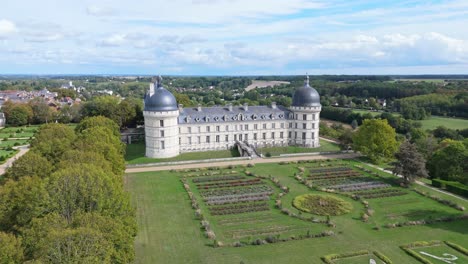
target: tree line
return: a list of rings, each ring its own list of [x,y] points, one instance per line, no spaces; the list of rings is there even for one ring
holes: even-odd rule
[[[134,209],[130,203],[129,194],[123,189],[123,177],[125,166],[123,157],[124,147],[120,140],[119,126],[107,117],[86,117],[74,129],[64,124],[47,124],[40,127],[31,144],[31,150],[14,162],[1,179],[0,192],[0,260],[4,263],[21,263],[27,261],[35,263],[131,263],[134,258],[133,240],[137,232]]]

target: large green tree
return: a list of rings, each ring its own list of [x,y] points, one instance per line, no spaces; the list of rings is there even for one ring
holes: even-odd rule
[[[21,239],[16,237],[12,234],[5,233],[0,231],[0,263],[10,264],[18,263],[22,263],[24,256],[23,249],[21,243]]]
[[[463,141],[455,141],[450,139],[446,139],[440,143],[441,148],[436,151],[428,161],[427,165],[431,178],[439,178],[444,180],[453,181],[457,181],[468,185],[468,138]]]
[[[377,119],[366,119],[353,136],[353,146],[355,150],[359,151],[371,159],[371,161],[376,162],[391,158],[398,148],[398,144],[396,140],[396,131],[388,124],[387,120]]]
[[[71,144],[75,141],[76,136],[74,130],[70,127],[66,125],[62,124],[50,123],[52,124],[42,125],[36,134],[34,139],[31,143],[31,151],[37,152],[41,155],[46,158],[54,164],[59,161],[63,153],[71,148]]]
[[[405,185],[413,182],[420,177],[427,178],[428,174],[425,165],[426,165],[426,161],[421,153],[419,153],[416,145],[407,140],[406,140],[400,145],[399,152],[395,153],[395,157],[397,161],[392,173],[402,175],[405,181]]]
[[[51,163],[45,158],[40,155],[40,154],[33,151],[29,151],[24,155],[14,162],[12,166],[8,168],[5,177],[6,179],[10,178],[16,180],[20,179],[21,177],[30,176],[37,176],[41,178],[45,178],[45,177],[49,176],[53,168]]]

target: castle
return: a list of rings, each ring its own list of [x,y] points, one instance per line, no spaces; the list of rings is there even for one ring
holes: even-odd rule
[[[156,82],[150,84],[150,87],[144,98],[144,112],[146,151],[146,156],[153,158],[166,158],[173,157],[185,152],[191,152],[229,149],[240,141],[255,147],[284,146],[319,147],[319,123],[321,107],[319,93],[309,85],[308,75],[303,86],[296,89],[293,96],[292,104],[289,108],[273,103],[269,106],[250,106],[246,104],[242,106],[234,106],[230,104],[225,106],[203,107],[199,106],[184,108],[183,105],[178,105],[174,95],[163,87],[161,77],[156,78]]]

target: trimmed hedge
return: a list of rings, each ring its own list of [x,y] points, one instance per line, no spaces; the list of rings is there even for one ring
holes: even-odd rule
[[[468,249],[465,248],[457,244],[453,243],[449,241],[444,241],[445,244],[454,249],[462,253],[467,256],[468,256]]]
[[[458,182],[441,180],[442,179],[433,179],[432,181],[432,185],[436,187],[444,189],[455,194],[461,195],[462,196],[466,198],[468,198],[468,186]]]
[[[357,256],[368,255],[369,253],[370,252],[366,250],[362,250],[360,251],[350,252],[339,254],[332,254],[321,257],[321,258],[325,263],[330,264],[334,264],[333,260],[335,260],[343,258],[353,257]]]

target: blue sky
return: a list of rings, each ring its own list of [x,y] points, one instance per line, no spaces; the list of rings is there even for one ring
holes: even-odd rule
[[[306,72],[312,74],[468,74],[468,1],[363,1],[255,0],[140,0],[136,1],[120,0],[16,0],[1,2],[0,7],[0,74],[132,74],[219,75],[302,74]]]

